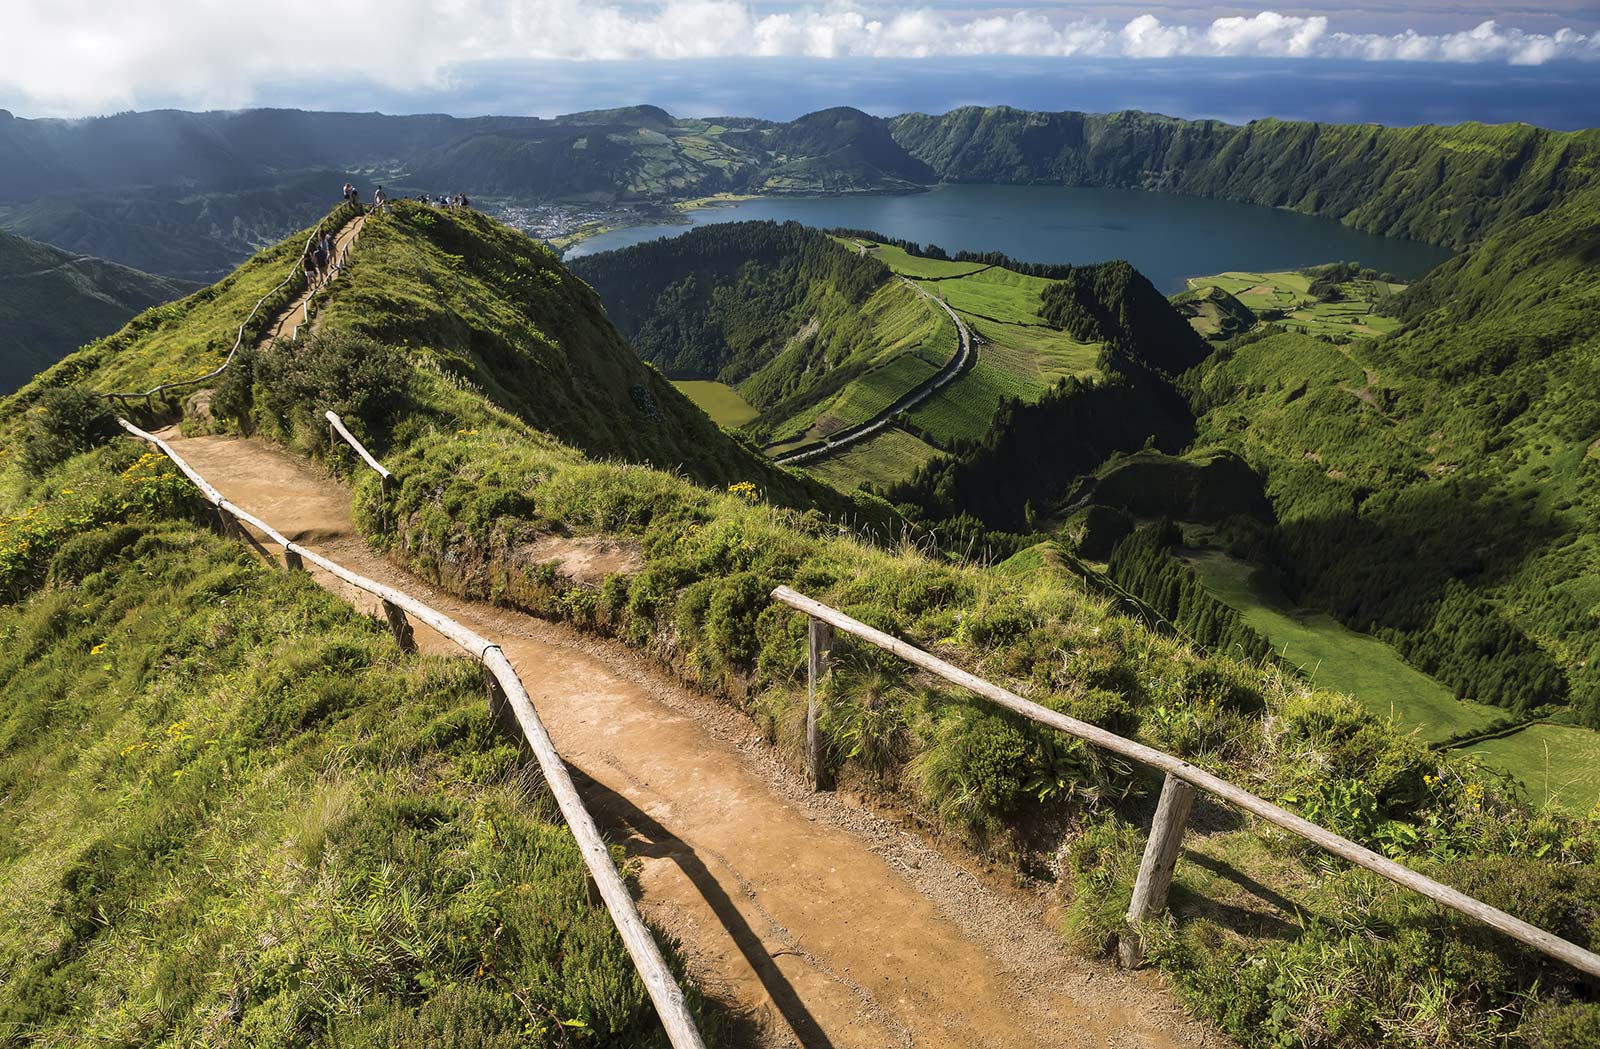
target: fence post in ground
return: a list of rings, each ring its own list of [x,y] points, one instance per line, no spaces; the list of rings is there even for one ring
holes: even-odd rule
[[[815,618],[809,618],[808,699],[806,722],[806,763],[808,780],[813,790],[827,789],[831,784],[821,756],[821,742],[818,724],[817,692],[826,667],[827,656],[833,645],[833,631],[830,625]]]
[[[525,749],[529,746],[514,709],[508,699],[503,687],[487,663],[482,663],[480,667],[487,695],[490,716],[498,731],[510,738],[516,739]]]
[[[412,653],[417,651],[413,630],[408,621],[403,609],[385,598],[382,602],[385,616],[397,643],[403,652]]]
[[[1143,855],[1126,918],[1126,927],[1119,941],[1119,961],[1124,968],[1136,968],[1143,963],[1143,950],[1138,931],[1141,922],[1165,908],[1169,889],[1196,788],[1169,772],[1165,778],[1145,851]]]
[[[286,571],[290,572],[299,571],[305,571],[303,559],[299,553],[293,549],[285,548],[283,556],[284,564]]]

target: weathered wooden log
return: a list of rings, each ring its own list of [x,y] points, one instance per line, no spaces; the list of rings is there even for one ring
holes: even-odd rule
[[[1195,788],[1170,772],[1165,778],[1126,917],[1126,927],[1119,941],[1119,960],[1124,968],[1136,968],[1144,962],[1139,930],[1140,923],[1164,910],[1186,824],[1195,794]]]
[[[384,600],[382,604],[386,619],[397,643],[403,652],[415,653],[417,649],[413,630],[402,608],[390,601]]]
[[[831,773],[823,759],[821,735],[818,724],[818,692],[826,667],[826,661],[833,644],[833,630],[827,623],[812,617],[808,625],[809,656],[808,661],[808,700],[806,720],[806,762],[808,782],[814,791],[831,788]]]

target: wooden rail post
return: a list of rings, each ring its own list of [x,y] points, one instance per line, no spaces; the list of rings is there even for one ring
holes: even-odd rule
[[[817,692],[826,669],[826,661],[833,644],[833,631],[830,625],[815,618],[810,618],[808,632],[809,647],[808,670],[808,702],[806,720],[807,775],[812,790],[823,790],[831,786],[830,777],[822,759],[818,715]]]
[[[1136,968],[1143,963],[1143,950],[1138,930],[1139,923],[1164,909],[1187,821],[1195,794],[1193,786],[1169,772],[1165,778],[1145,851],[1143,855],[1126,918],[1127,926],[1119,941],[1119,961],[1124,968]]]
[[[487,663],[482,663],[480,667],[488,699],[489,712],[497,730],[508,737],[518,740],[525,749],[528,745],[526,737],[503,687]]]
[[[415,653],[417,649],[413,630],[403,609],[387,599],[382,599],[382,606],[388,623],[401,650],[408,653]]]
[[[285,548],[283,556],[284,564],[286,571],[290,572],[299,571],[305,571],[304,563],[300,554],[296,551],[289,548]]]

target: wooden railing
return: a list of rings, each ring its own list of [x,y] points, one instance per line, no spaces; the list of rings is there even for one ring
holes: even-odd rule
[[[366,465],[379,475],[382,493],[387,498],[393,484],[392,475],[345,426],[340,416],[330,409],[324,413],[330,425],[330,445],[334,444],[337,438],[341,438],[355,450]]]
[[[307,239],[285,278],[259,298],[238,328],[235,341],[224,360],[218,367],[202,375],[193,378],[162,383],[142,392],[114,392],[102,394],[105,399],[122,402],[143,399],[148,407],[153,397],[166,392],[199,384],[219,376],[230,366],[242,347],[247,329],[265,303],[290,283],[302,270],[305,258],[321,229],[320,222]],[[346,245],[340,252],[336,269],[341,269],[348,262],[350,245]],[[309,319],[309,296],[305,305],[304,321]],[[299,324],[294,331],[294,337],[298,336]]]
[[[164,441],[124,420],[117,420],[128,433],[157,447],[195,484],[220,514],[225,525],[265,551],[241,525],[249,525],[281,547],[287,570],[303,570],[307,561],[354,587],[378,598],[402,648],[415,649],[408,615],[438,632],[472,655],[482,665],[491,713],[504,724],[507,710],[538,761],[550,791],[578,845],[586,865],[665,1028],[673,1049],[705,1049],[683,994],[614,863],[610,853],[520,679],[499,646],[403,592],[364,577],[292,541],[265,522],[227,500]],[[387,474],[346,431],[347,437],[374,467]]]
[[[1307,820],[1175,756],[1036,704],[782,585],[772,592],[773,599],[810,616],[807,730],[807,765],[815,786],[823,777],[816,726],[816,693],[835,629],[892,653],[926,671],[958,685],[1022,717],[1075,736],[1165,774],[1152,828],[1135,884],[1119,952],[1123,964],[1134,967],[1143,960],[1137,931],[1141,921],[1163,910],[1193,798],[1197,788],[1308,841],[1337,856],[1497,930],[1593,977],[1600,977],[1600,956],[1398,863]]]

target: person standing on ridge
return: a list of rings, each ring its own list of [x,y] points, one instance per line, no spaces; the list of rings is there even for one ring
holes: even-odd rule
[[[381,211],[384,209],[385,201],[385,194],[382,186],[378,185],[375,190],[374,195],[374,210]]]

